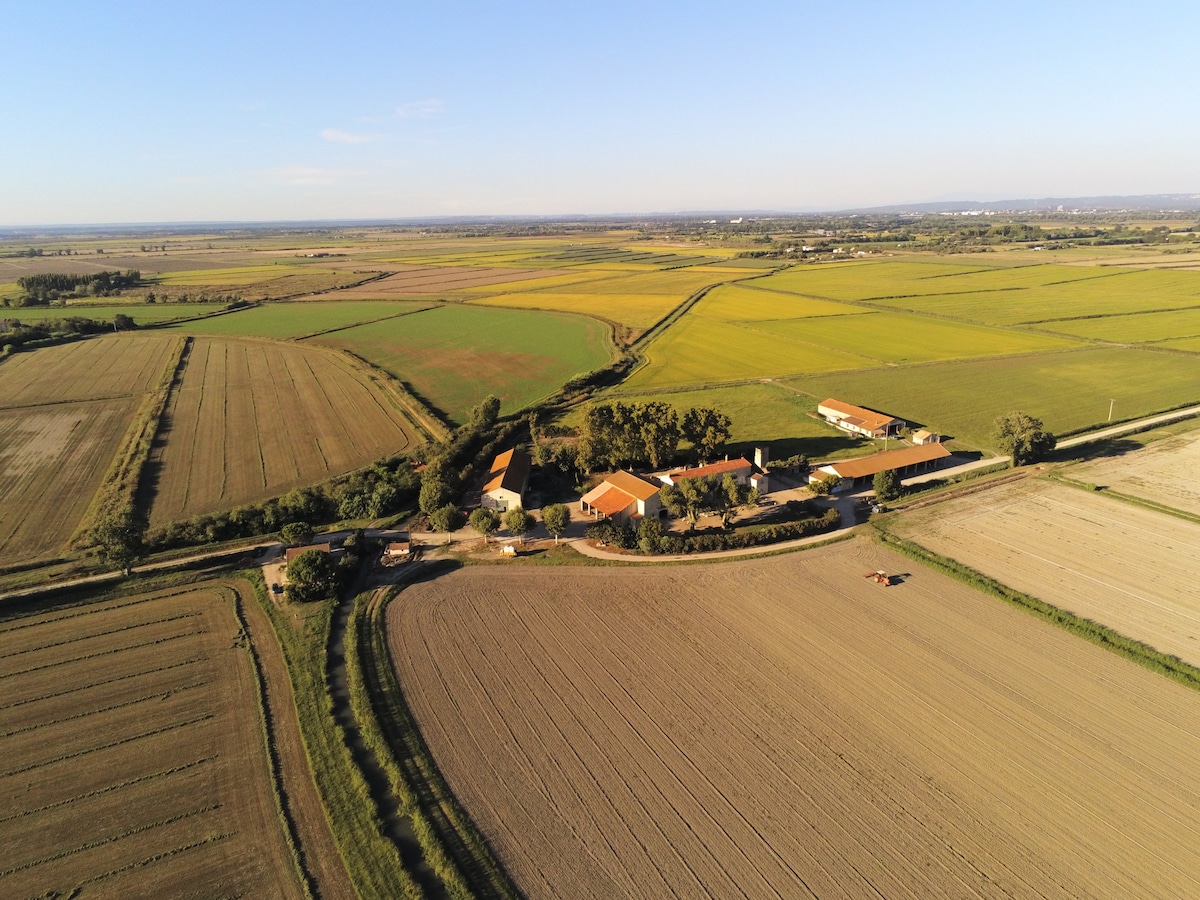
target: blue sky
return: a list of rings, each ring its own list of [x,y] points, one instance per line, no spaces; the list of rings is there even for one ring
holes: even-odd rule
[[[698,210],[821,210],[917,201],[1200,191],[1200,4],[1022,3],[751,4],[708,3],[248,2],[173,3],[0,0],[0,56],[7,78],[0,100],[0,225],[69,223],[615,213]]]

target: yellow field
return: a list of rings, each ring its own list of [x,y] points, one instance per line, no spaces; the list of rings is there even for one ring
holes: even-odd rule
[[[829,316],[853,315],[871,312],[866,308],[850,304],[814,299],[800,295],[759,288],[763,281],[759,279],[745,284],[723,285],[712,290],[690,310],[689,315],[723,321],[758,321]]]

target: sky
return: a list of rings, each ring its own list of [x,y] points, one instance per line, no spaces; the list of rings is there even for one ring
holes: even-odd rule
[[[863,2],[852,4],[665,2],[296,2],[0,0],[0,62],[7,78],[0,94],[0,225],[409,218],[450,216],[612,214],[701,211],[819,211],[931,201],[1200,192],[1200,3]]]

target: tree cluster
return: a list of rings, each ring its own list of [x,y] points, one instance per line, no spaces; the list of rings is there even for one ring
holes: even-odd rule
[[[595,404],[586,411],[578,449],[580,467],[585,471],[594,471],[601,467],[613,469],[628,466],[648,465],[657,468],[670,464],[675,457],[681,439],[691,443],[699,459],[712,459],[723,449],[730,436],[731,423],[728,417],[716,410],[702,407],[689,409],[681,418],[673,406],[657,401],[629,404],[616,401]]]
[[[1056,439],[1054,435],[1046,431],[1042,421],[1021,411],[1014,411],[997,418],[994,422],[992,438],[997,447],[1003,452],[1011,456],[1013,466],[1023,466],[1043,459],[1056,447]]]
[[[22,305],[44,305],[61,298],[65,295],[72,296],[88,295],[95,296],[108,296],[118,293],[123,289],[137,286],[142,283],[140,271],[131,269],[124,272],[116,271],[106,271],[84,274],[69,274],[53,273],[29,275],[18,278],[17,283],[23,294],[18,302]]]
[[[461,492],[479,460],[494,457],[497,444],[494,433],[501,402],[496,396],[489,396],[473,410],[467,422],[455,431],[447,443],[433,446],[426,450],[425,467],[421,474],[418,502],[420,512],[427,516],[451,503]]]
[[[756,506],[759,498],[757,489],[738,482],[733,474],[727,472],[724,476],[716,475],[680,479],[673,485],[664,485],[658,492],[664,507],[676,518],[686,518],[689,524],[689,530],[693,530],[700,516],[706,513],[718,513],[721,517],[723,528],[727,528],[740,508]]]
[[[25,323],[17,319],[0,320],[0,345],[9,345],[15,348],[40,341],[54,340],[70,336],[94,334],[108,332],[134,330],[137,326],[133,318],[124,314],[117,314],[111,324],[80,316],[73,316],[43,320],[31,323]]]

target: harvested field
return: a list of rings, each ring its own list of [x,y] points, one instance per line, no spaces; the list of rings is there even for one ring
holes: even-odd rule
[[[425,296],[444,293],[451,293],[483,285],[501,284],[506,282],[523,281],[556,274],[553,270],[454,266],[414,266],[383,279],[335,292],[330,299],[353,298],[385,298],[401,296]]]
[[[0,624],[0,683],[3,687],[0,763],[0,892],[5,896],[234,896],[299,897],[303,889],[278,809],[265,744],[254,663],[241,635],[231,589],[212,584],[122,597],[7,619]]]
[[[0,364],[0,511],[0,566],[37,561],[62,550],[82,520],[143,400],[165,373],[179,344],[176,338],[147,335],[119,335],[66,344],[17,355]]]
[[[144,392],[156,383],[177,344],[177,336],[160,334],[123,334],[89,339],[18,354],[0,363],[0,410],[66,402],[124,397]]]
[[[369,301],[330,301],[326,299],[271,303],[197,321],[182,323],[172,327],[180,333],[193,334],[258,337],[281,339],[296,339],[324,333],[354,325],[406,314],[429,308],[430,304],[407,302]]]
[[[1091,492],[1038,480],[1027,480],[938,504],[902,518],[891,530],[936,552],[954,559],[1020,591],[1097,622],[1195,665],[1200,665],[1200,593],[1195,589],[1196,548],[1200,546],[1200,525]]]
[[[388,639],[401,686],[451,786],[528,897],[718,896],[924,897],[939,896],[1191,896],[1200,892],[1200,771],[1200,695],[1039,621],[868,543],[855,541],[808,552],[739,563],[674,567],[539,569],[465,568],[406,588],[387,610]],[[877,568],[913,574],[886,589],[861,577]]]
[[[343,356],[315,348],[265,341],[244,341],[197,337],[183,373],[182,384],[173,391],[149,469],[154,480],[151,526],[157,528],[172,521],[257,501],[364,465],[412,446],[418,440],[412,425],[391,401],[386,388],[370,380],[366,372]]]
[[[79,402],[15,410],[0,410],[0,510],[0,566],[33,561],[63,549],[83,518],[114,457],[139,403],[135,397],[93,402]]]
[[[1084,465],[1071,470],[1072,477],[1200,516],[1200,433],[1192,433],[1154,442],[1135,451]]]

